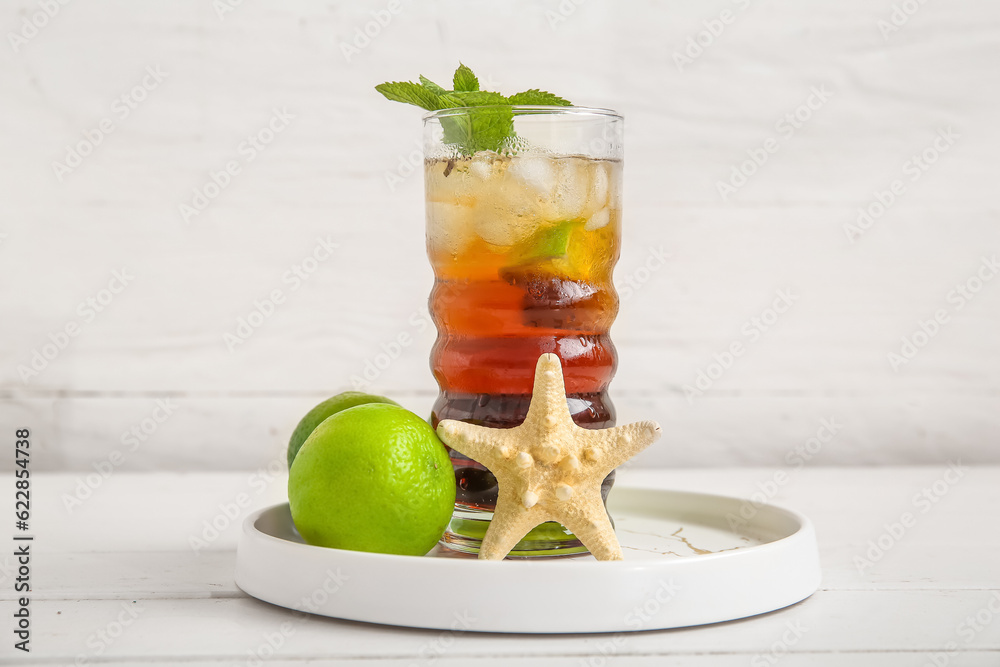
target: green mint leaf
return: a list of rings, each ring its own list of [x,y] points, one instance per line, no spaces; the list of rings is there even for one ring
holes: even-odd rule
[[[477,78],[470,68],[461,63],[456,70],[453,79],[453,83],[454,91],[459,92],[479,91],[479,83]]]
[[[427,110],[432,111],[442,108],[437,94],[420,84],[409,82],[386,82],[375,87],[377,91],[390,100],[416,105]]]
[[[448,92],[444,88],[423,76],[421,75],[419,78],[421,85],[428,90],[436,95],[439,95]]]
[[[499,93],[483,91],[456,91],[443,93],[438,99],[443,108],[466,107],[496,105],[510,105],[508,99]]]
[[[516,94],[509,97],[510,103],[514,105],[537,105],[560,106],[570,106],[572,103],[565,99],[551,93],[537,89],[531,89]]]
[[[512,111],[505,97],[497,93],[480,91],[446,93],[438,98],[443,108],[472,107],[465,115],[442,116],[441,121],[445,142],[456,145],[465,154],[471,155],[480,150],[490,150],[501,153],[506,149],[509,138],[513,136],[513,116]]]
[[[388,82],[376,86],[376,90],[390,100],[416,105],[429,111],[470,106],[470,111],[454,116],[442,116],[440,120],[444,133],[444,141],[454,146],[466,156],[482,150],[489,150],[502,153],[514,150],[513,105],[567,106],[571,104],[568,100],[539,89],[530,89],[508,98],[499,93],[479,90],[479,80],[470,68],[461,63],[453,76],[454,91],[448,91],[421,74],[419,83],[407,82]]]

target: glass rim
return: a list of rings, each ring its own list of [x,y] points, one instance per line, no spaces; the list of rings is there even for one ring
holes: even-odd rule
[[[564,114],[568,115],[575,114],[583,116],[602,117],[624,120],[622,114],[611,109],[595,107],[544,105],[488,105],[446,108],[428,112],[421,119],[425,121],[451,116],[468,114],[472,109],[510,108],[516,115],[556,115]]]

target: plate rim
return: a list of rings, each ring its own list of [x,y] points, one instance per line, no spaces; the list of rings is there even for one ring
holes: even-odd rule
[[[235,583],[247,595],[285,609],[339,619],[397,627],[449,630],[456,608],[466,604],[483,624],[468,632],[530,635],[624,633],[675,629],[743,619],[784,609],[807,599],[822,587],[823,573],[814,524],[801,512],[765,502],[747,521],[752,527],[729,532],[753,537],[753,523],[779,522],[773,541],[741,548],[687,556],[617,561],[598,561],[578,558],[483,561],[478,559],[383,554],[315,546],[262,532],[255,525],[266,512],[282,511],[282,522],[291,520],[287,502],[260,508],[244,519],[236,552]],[[702,507],[700,524],[711,525],[704,518],[714,518],[718,529],[731,507],[738,507],[748,499],[704,492],[622,485],[620,489],[641,498],[648,493],[663,500],[682,496],[696,518],[698,505],[724,503],[708,510]],[[323,572],[330,577],[331,568],[358,569],[363,584],[345,596],[331,596],[306,611],[300,605]],[[572,613],[553,615],[543,607],[529,607],[529,613],[510,613],[510,606],[528,585],[532,595],[543,590],[560,597],[570,584],[576,606]],[[409,606],[373,604],[372,592],[382,584],[409,590],[414,577],[426,583],[416,585],[417,595],[428,595],[436,602],[422,606],[417,616]],[[646,603],[665,581],[679,583],[681,597],[661,607],[635,626],[636,592],[646,591]],[[453,591],[441,596],[425,587],[436,581],[460,579],[473,576],[484,583],[482,592],[463,602]],[[638,507],[661,508],[661,516],[670,516],[670,506],[651,500]],[[681,523],[695,525],[696,521],[674,515]]]
[[[476,558],[441,558],[372,552],[326,547],[284,539],[259,530],[255,525],[262,515],[290,504],[287,500],[258,509],[244,519],[241,529],[241,536],[248,536],[316,554],[321,550],[347,559],[384,560],[389,564],[404,559],[410,563],[426,563],[416,567],[478,567],[482,564],[490,567],[559,566],[572,566],[576,572],[581,567],[615,568],[622,570],[660,567],[668,561],[672,567],[684,567],[683,563],[704,563],[705,561],[738,558],[749,552],[759,553],[784,548],[791,541],[803,539],[815,534],[815,529],[811,520],[798,511],[768,502],[756,506],[757,514],[747,522],[752,522],[763,511],[783,514],[797,522],[796,530],[775,540],[734,550],[692,555],[674,559],[631,561],[627,560],[611,561],[586,560],[578,558],[523,558],[489,561]],[[738,497],[704,492],[641,486],[622,486],[619,491],[695,496],[701,499],[711,498],[742,503],[750,500]]]

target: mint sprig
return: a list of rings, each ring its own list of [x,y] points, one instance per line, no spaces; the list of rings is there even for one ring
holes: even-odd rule
[[[439,95],[432,90],[420,84],[409,82],[387,82],[375,87],[386,97],[391,100],[415,105],[431,111],[442,108],[438,101]]]
[[[470,68],[460,63],[453,77],[453,86],[455,91],[479,91],[479,82],[477,78]]]
[[[421,75],[419,78],[420,84],[426,89],[432,93],[438,95],[449,92],[447,90],[432,81]],[[382,84],[382,86],[389,86],[392,84]],[[376,89],[378,90],[381,88],[377,86]]]
[[[511,104],[518,105],[539,105],[562,106],[569,106],[572,104],[563,98],[548,92],[535,89],[531,89],[526,91],[512,95],[508,98]]]
[[[562,97],[537,89],[530,89],[507,97],[497,92],[481,91],[479,81],[470,68],[461,63],[453,75],[453,90],[449,91],[421,75],[418,82],[387,82],[376,86],[376,90],[388,99],[414,105],[430,111],[452,108],[475,107],[466,114],[440,117],[445,142],[455,146],[463,155],[471,155],[482,150],[491,150],[497,152],[509,152],[513,149],[515,133],[513,127],[514,105],[570,106],[570,102]]]

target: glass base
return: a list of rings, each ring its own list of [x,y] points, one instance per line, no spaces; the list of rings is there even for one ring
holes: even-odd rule
[[[507,557],[512,558],[548,558],[586,555],[590,552],[572,533],[556,522],[547,522],[532,529],[514,548]],[[462,506],[456,506],[452,519],[440,542],[444,548],[468,554],[478,554],[481,543],[493,515],[492,511]]]

